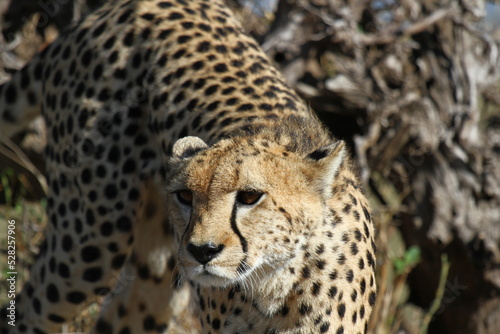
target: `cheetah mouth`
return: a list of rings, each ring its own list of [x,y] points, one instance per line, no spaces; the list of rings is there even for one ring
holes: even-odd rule
[[[203,286],[216,287],[225,287],[233,284],[239,280],[236,278],[228,277],[228,275],[224,273],[221,273],[219,268],[209,267],[205,266],[199,266],[199,268],[194,268],[194,270],[189,270],[188,274],[188,278],[193,281]]]
[[[231,286],[246,280],[255,270],[255,268],[249,268],[244,272],[240,272],[237,266],[208,265],[208,264],[203,265],[191,263],[184,263],[183,268],[184,273],[188,279],[203,286],[212,287],[224,287]]]
[[[260,258],[251,265],[246,265],[244,269],[241,264],[236,265],[234,264],[229,265],[215,264],[207,264],[203,265],[196,263],[183,263],[183,269],[184,273],[189,280],[205,287],[218,288],[225,288],[236,285],[241,284],[251,289],[259,289],[259,286],[274,281],[276,277],[280,275],[282,269],[286,267],[287,261],[274,263],[269,263],[263,262]]]

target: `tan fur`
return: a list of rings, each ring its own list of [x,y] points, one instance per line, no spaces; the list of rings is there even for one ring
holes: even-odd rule
[[[0,88],[0,135],[12,135],[43,111],[47,126],[48,226],[44,245],[16,302],[17,328],[0,323],[0,332],[31,333],[56,332],[98,296],[107,295],[103,310],[93,330],[97,333],[243,333],[363,333],[375,297],[373,228],[367,203],[349,159],[345,144],[332,138],[305,103],[289,87],[254,40],[245,33],[221,0],[115,0],[107,3],[66,32]],[[234,200],[248,197],[260,200],[253,205],[236,205]],[[202,263],[208,258],[209,275],[203,275]],[[179,202],[189,203],[191,194],[194,200],[189,208]],[[0,314],[5,319],[6,308]]]
[[[251,333],[255,332],[298,333],[333,332],[362,333],[365,329],[371,307],[368,301],[374,288],[373,265],[359,269],[359,263],[370,249],[373,233],[371,227],[356,246],[361,257],[350,257],[352,244],[348,240],[356,240],[355,230],[363,231],[364,225],[371,226],[369,216],[354,219],[347,214],[340,214],[344,209],[347,193],[337,191],[339,187],[347,188],[349,194],[360,198],[354,209],[362,214],[367,208],[359,187],[345,183],[353,178],[352,168],[342,146],[337,145],[329,155],[316,162],[299,152],[288,151],[277,142],[269,142],[265,135],[221,141],[216,146],[184,159],[173,158],[169,168],[172,174],[172,182],[167,186],[169,206],[180,245],[179,260],[185,276],[199,285],[200,297],[208,304],[215,303],[216,308],[207,304],[202,317],[204,333],[214,332],[207,320],[228,324],[221,332]],[[211,243],[225,246],[220,254],[204,266],[197,262],[186,248],[189,243],[200,245]],[[251,208],[235,204],[236,193],[247,188],[264,192],[264,198]],[[175,192],[186,189],[191,190],[195,198],[191,209],[175,200]],[[231,216],[237,205],[236,226],[248,244],[248,251],[244,252],[242,245],[231,225]],[[237,269],[243,261],[249,268],[243,275]],[[338,222],[330,210],[338,211],[343,221]],[[333,286],[339,294],[331,298],[329,293]],[[193,146],[203,147],[198,141],[193,139]],[[223,304],[228,311],[223,313],[218,309]],[[324,248],[321,254],[313,254],[319,248]],[[339,266],[339,257],[346,257]],[[181,212],[189,209],[189,216]],[[365,288],[360,287],[361,281],[365,282]],[[318,185],[329,190],[317,189]]]

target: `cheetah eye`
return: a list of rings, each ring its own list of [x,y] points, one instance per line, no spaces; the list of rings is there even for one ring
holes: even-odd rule
[[[191,206],[193,201],[193,194],[191,191],[187,190],[181,190],[177,192],[176,191],[177,200],[182,204],[189,206]]]
[[[253,205],[257,203],[262,196],[263,194],[262,192],[254,191],[239,191],[237,194],[236,199],[238,203],[246,205]]]

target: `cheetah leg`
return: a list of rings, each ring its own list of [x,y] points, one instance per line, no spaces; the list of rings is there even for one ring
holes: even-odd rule
[[[180,285],[176,255],[177,252],[172,230],[165,217],[163,197],[158,187],[152,182],[147,182],[144,187],[137,215],[137,223],[134,228],[135,240],[131,255],[124,268],[121,276],[104,305],[103,309],[94,329],[94,333],[137,333],[153,331],[159,333],[200,333],[201,329],[198,316],[192,295],[192,288],[188,283]]]
[[[59,332],[62,324],[72,319],[100,294],[106,294],[114,284],[115,280],[127,258],[133,242],[132,229],[139,198],[141,181],[138,176],[130,175],[126,176],[127,190],[120,189],[120,179],[108,180],[94,178],[91,190],[85,184],[85,170],[91,170],[96,163],[89,161],[71,169],[52,162],[47,165],[48,182],[50,186],[47,203],[48,225],[46,231],[46,239],[35,262],[30,271],[30,278],[16,299],[16,327],[7,327],[7,332],[22,333],[34,333]],[[120,171],[122,167],[109,165],[108,171],[112,176],[115,171]]]

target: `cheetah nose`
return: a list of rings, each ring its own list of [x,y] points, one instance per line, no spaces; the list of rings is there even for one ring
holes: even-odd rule
[[[209,243],[199,246],[192,244],[194,243],[188,243],[187,249],[194,257],[197,261],[204,265],[206,264],[216,257],[217,257],[219,253],[223,250],[224,246],[223,244],[217,246],[213,243]]]

